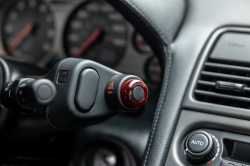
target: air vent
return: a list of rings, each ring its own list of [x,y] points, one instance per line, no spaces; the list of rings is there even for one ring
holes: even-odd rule
[[[229,62],[224,62],[213,60],[209,58],[207,62],[204,63],[203,69],[200,74],[199,80],[197,81],[197,85],[194,91],[195,96],[198,101],[217,104],[222,105],[241,108],[245,108],[249,109],[250,105],[250,67],[246,67],[248,66],[237,63]]]

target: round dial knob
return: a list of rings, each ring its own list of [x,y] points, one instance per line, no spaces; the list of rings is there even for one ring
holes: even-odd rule
[[[146,103],[148,96],[148,89],[145,83],[138,77],[131,75],[124,75],[120,74],[122,75],[116,75],[111,78],[107,83],[105,90],[105,99],[107,104],[112,108],[117,111],[122,112],[126,111],[127,112],[132,112],[139,109]]]
[[[216,142],[211,136],[211,135],[204,131],[195,131],[189,135],[185,142],[185,152],[189,161],[193,163],[198,163],[196,164],[205,163],[209,161],[216,155],[217,147]]]
[[[124,105],[129,108],[137,108],[143,106],[147,100],[148,96],[148,90],[146,85],[141,80],[135,79],[130,79],[126,81],[122,84],[122,85],[120,93],[121,99]]]

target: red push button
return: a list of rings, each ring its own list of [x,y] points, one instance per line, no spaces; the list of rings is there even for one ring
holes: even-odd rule
[[[135,79],[130,79],[126,81],[122,84],[122,85],[121,89],[120,94],[121,99],[124,105],[129,108],[137,108],[142,106],[146,103],[148,96],[148,90],[146,85],[142,81]]]
[[[148,91],[147,87],[143,81],[138,77],[133,75],[127,75],[119,74],[121,75],[116,75],[110,78],[106,85],[104,93],[105,93],[105,100],[109,107],[116,111],[121,112],[133,112],[139,109],[146,103],[148,96]]]

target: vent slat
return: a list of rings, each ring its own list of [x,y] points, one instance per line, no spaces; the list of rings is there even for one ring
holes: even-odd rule
[[[206,81],[200,80],[198,80],[198,84],[201,84],[202,85],[214,87],[216,84],[215,82]]]
[[[234,100],[246,102],[250,102],[250,98],[242,97],[235,96],[222,94],[214,92],[205,91],[201,90],[197,90],[196,88],[195,93],[197,94],[207,96],[221,98]]]
[[[246,66],[246,64],[242,64],[231,62],[221,61],[208,58],[200,72],[200,76],[197,82],[196,87],[194,91],[194,94],[197,100],[202,102],[211,103],[219,105],[223,105],[233,107],[249,109],[250,107],[250,66]],[[226,82],[226,88],[224,86]],[[216,87],[217,85],[218,83],[218,87]]]
[[[233,80],[244,81],[250,82],[250,78],[248,77],[239,76],[227,74],[216,73],[214,72],[202,71],[201,74],[205,76],[220,78]]]
[[[250,72],[250,68],[246,67],[239,66],[233,65],[229,65],[217,63],[210,62],[206,62],[205,65],[207,67],[211,67],[220,69],[224,69],[236,71],[249,72]]]

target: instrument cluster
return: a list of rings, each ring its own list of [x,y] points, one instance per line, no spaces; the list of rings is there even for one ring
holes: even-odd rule
[[[89,59],[115,69],[121,72],[129,74],[134,74],[139,76],[145,80],[154,83],[158,83],[161,78],[161,68],[156,57],[141,35],[130,25],[120,13],[116,11],[113,7],[103,0],[73,0],[69,1],[65,0],[11,0],[5,2],[0,9],[0,56],[4,58],[25,63],[36,65],[42,68],[50,68],[59,61],[66,58],[78,58]]]

